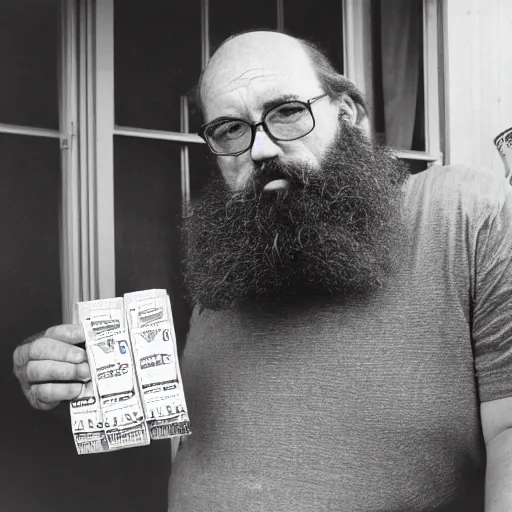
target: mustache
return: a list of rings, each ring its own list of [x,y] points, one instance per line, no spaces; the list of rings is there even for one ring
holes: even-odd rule
[[[245,190],[242,190],[242,194],[248,194],[252,195],[261,193],[266,184],[274,180],[286,179],[292,188],[302,188],[307,185],[308,177],[311,173],[307,166],[303,165],[299,166],[285,162],[276,158],[266,161],[257,167],[253,173],[250,182],[246,185]]]
[[[277,210],[287,207],[290,202],[295,203],[300,202],[304,196],[323,202],[326,212],[338,211],[345,212],[354,208],[357,213],[359,203],[364,200],[361,187],[354,189],[352,175],[344,170],[342,161],[330,161],[327,169],[322,172],[308,164],[301,163],[297,164],[285,162],[277,158],[266,162],[255,170],[248,183],[241,190],[234,192],[226,189],[226,204],[228,208],[234,204],[239,205],[246,203],[256,204],[261,208],[270,208],[270,210]],[[269,182],[285,178],[288,182],[288,187],[281,191],[265,192],[264,188]],[[356,213],[350,217],[355,219]]]

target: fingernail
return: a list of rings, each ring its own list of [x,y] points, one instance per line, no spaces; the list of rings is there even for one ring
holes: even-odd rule
[[[80,363],[79,366],[78,373],[81,380],[85,382],[89,381],[91,379],[91,375],[89,365],[86,363]]]

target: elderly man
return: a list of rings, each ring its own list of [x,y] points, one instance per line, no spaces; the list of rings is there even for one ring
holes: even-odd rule
[[[187,220],[188,259],[187,282],[196,305],[181,365],[193,431],[174,461],[169,489],[169,510],[178,512],[223,511],[512,511],[512,190],[491,173],[462,167],[433,168],[412,177],[389,151],[371,142],[365,104],[356,87],[334,71],[324,56],[308,43],[278,33],[254,31],[231,38],[213,56],[200,81],[200,96],[205,122],[201,134],[217,158],[219,174]],[[89,378],[84,352],[72,344],[83,340],[79,327],[60,326],[49,329],[43,337],[19,347],[14,354],[15,370],[32,405],[45,409],[79,394],[80,383],[58,383]]]

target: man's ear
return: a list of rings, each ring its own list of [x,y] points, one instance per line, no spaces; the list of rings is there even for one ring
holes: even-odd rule
[[[366,112],[362,105],[357,104],[347,93],[342,95],[340,108],[343,114],[343,118],[350,124],[361,129],[365,134],[370,135],[370,126],[368,117]]]

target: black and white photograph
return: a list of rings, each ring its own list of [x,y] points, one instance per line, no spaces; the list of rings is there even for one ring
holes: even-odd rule
[[[0,405],[3,411],[0,432],[0,512],[512,512],[512,0],[0,0]]]

